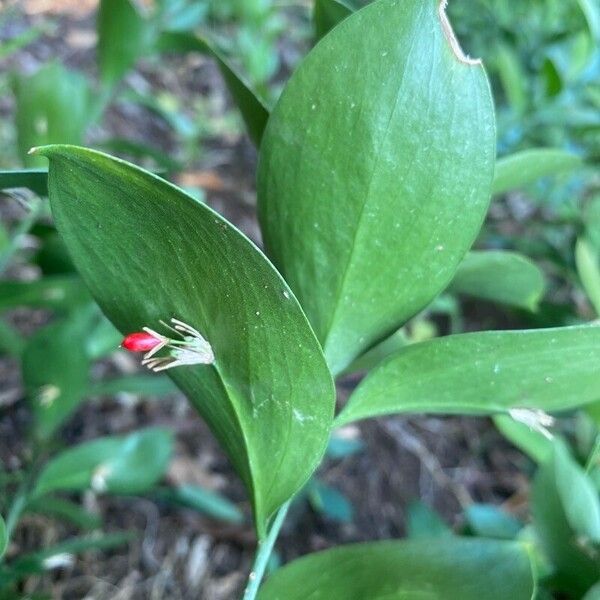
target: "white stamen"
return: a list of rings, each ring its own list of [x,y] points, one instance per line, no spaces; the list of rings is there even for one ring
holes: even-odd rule
[[[531,429],[540,433],[549,440],[553,439],[553,434],[546,428],[553,426],[555,422],[554,418],[543,411],[538,409],[518,408],[509,409],[509,415],[516,421],[524,424]]]
[[[177,319],[171,318],[172,326],[162,321],[161,324],[178,335],[181,339],[169,338],[147,327],[142,329],[161,342],[145,354],[142,361],[143,365],[156,372],[179,366],[202,364],[212,364],[215,360],[214,354],[210,345],[200,332],[191,326]],[[156,356],[154,355],[164,348],[168,348],[170,352],[167,356]]]

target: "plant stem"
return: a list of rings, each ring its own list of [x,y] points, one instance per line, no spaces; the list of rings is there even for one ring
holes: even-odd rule
[[[30,482],[28,478],[25,478],[21,483],[15,495],[11,504],[5,521],[6,529],[6,536],[8,540],[10,540],[21,515],[27,503]]]
[[[255,600],[260,585],[262,580],[277,537],[285,519],[288,510],[290,505],[290,500],[280,507],[275,517],[271,527],[265,539],[259,540],[254,562],[242,600]]]

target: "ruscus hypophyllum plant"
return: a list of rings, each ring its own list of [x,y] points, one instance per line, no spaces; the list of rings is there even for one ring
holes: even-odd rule
[[[268,558],[290,501],[318,467],[334,427],[378,415],[413,413],[492,415],[505,413],[544,427],[547,412],[574,408],[599,398],[600,329],[596,326],[455,335],[389,350],[385,359],[375,363],[334,421],[334,378],[354,369],[353,364],[431,303],[452,281],[486,216],[494,174],[495,136],[493,105],[483,65],[464,56],[446,18],[444,0],[379,0],[343,20],[311,50],[288,82],[263,131],[264,107],[241,82],[235,89],[254,139],[261,140],[258,173],[258,212],[265,245],[265,255],[225,219],[172,184],[126,162],[92,150],[64,145],[41,147],[35,153],[49,158],[49,195],[56,226],[86,284],[109,319],[125,334],[124,347],[146,353],[144,363],[155,370],[165,370],[205,419],[244,482],[251,499],[259,546],[245,596],[264,600],[306,598],[350,599],[406,597],[421,592],[444,598],[531,599],[535,587],[530,544],[451,537],[435,542],[391,541],[351,545],[311,555],[280,569],[260,588]],[[173,336],[151,329],[172,316]],[[151,298],[144,291],[148,280],[156,283]]]

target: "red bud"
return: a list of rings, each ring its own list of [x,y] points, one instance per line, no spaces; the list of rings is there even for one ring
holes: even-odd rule
[[[131,352],[146,352],[151,350],[160,344],[161,340],[146,332],[135,332],[137,333],[132,333],[126,336],[121,344],[122,347]]]

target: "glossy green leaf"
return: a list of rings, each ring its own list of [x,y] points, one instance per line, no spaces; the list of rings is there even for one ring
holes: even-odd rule
[[[504,251],[479,251],[469,253],[460,265],[449,289],[454,292],[530,310],[535,310],[543,295],[545,290],[544,276],[541,270],[531,261],[517,253]]]
[[[596,312],[600,317],[600,269],[598,257],[592,246],[584,237],[577,239],[575,250],[575,259],[578,273],[586,293]]]
[[[7,533],[5,524],[4,519],[0,515],[0,559],[4,554],[7,548],[8,540]]]
[[[313,12],[313,21],[315,29],[315,39],[319,40],[334,27],[353,12],[353,9],[347,5],[341,0],[315,0]]]
[[[406,520],[407,537],[411,539],[434,538],[446,537],[452,535],[452,531],[437,512],[430,508],[422,502],[417,501],[410,504],[407,509]]]
[[[170,488],[162,488],[153,493],[152,497],[158,500],[189,508],[206,515],[212,518],[231,523],[240,523],[244,521],[244,516],[241,510],[229,500],[223,496],[195,485],[186,484],[181,486]]]
[[[41,196],[47,196],[47,170],[43,169],[27,169],[23,170],[16,170],[0,171],[0,190],[15,188],[27,188]]]
[[[186,33],[166,32],[161,35],[157,43],[158,50],[162,52],[189,52],[193,51],[208,55],[215,59],[229,91],[241,114],[251,139],[258,146],[260,145],[264,130],[269,117],[269,110],[266,104],[252,87],[217,47],[213,42],[199,36]]]
[[[476,536],[489,538],[504,539],[515,539],[523,525],[518,519],[496,506],[487,504],[471,504],[465,511],[465,519],[470,529]]]
[[[81,74],[68,70],[59,63],[54,62],[46,65],[32,75],[20,75],[15,77],[13,87],[16,103],[15,120],[19,153],[24,164],[29,167],[44,166],[45,162],[41,157],[30,155],[29,151],[32,147],[52,143],[81,143],[86,129],[90,121],[90,93],[88,81]]]
[[[557,462],[557,453],[566,452],[557,445],[557,451],[539,469],[534,482],[532,498],[532,512],[536,535],[555,570],[552,580],[553,587],[578,597],[584,594],[590,586],[600,579],[600,562],[597,557],[597,550],[583,542],[575,531],[569,521],[564,501],[572,508],[568,510],[590,510],[589,497],[587,493],[579,494],[579,490],[571,490],[568,495],[559,491],[559,487],[565,488],[566,482],[559,479],[564,473],[564,463],[560,468]],[[592,510],[597,512],[595,499]]]
[[[600,398],[600,373],[597,367],[600,360],[600,326],[591,325],[550,329],[494,332],[483,332],[454,335],[408,346],[376,368],[361,382],[337,420],[338,425],[374,416],[397,413],[430,413],[486,415],[505,412],[513,408],[524,408],[554,411],[579,407]]]
[[[97,22],[98,38],[98,57],[100,74],[104,84],[111,86],[115,85],[121,78],[149,48],[152,40],[153,26],[149,21],[143,18],[132,0],[101,0],[98,12]]]
[[[89,310],[83,309],[67,319],[55,322],[41,329],[29,339],[23,354],[22,373],[30,405],[34,416],[33,431],[36,438],[47,441],[64,423],[73,413],[84,399],[88,384],[90,361],[85,352],[85,338],[91,325],[92,316]]]
[[[516,421],[511,417],[507,415],[496,415],[493,417],[494,423],[500,432],[513,444],[537,463],[542,463],[549,457],[552,452],[553,442],[546,437],[540,432],[534,430],[529,426],[523,423]]]
[[[497,160],[493,188],[493,194],[500,194],[529,185],[544,177],[552,176],[556,174],[573,170],[582,164],[580,157],[570,152],[558,149],[544,148],[539,148],[519,152]]]
[[[87,489],[93,489],[98,492],[107,492],[119,494],[139,494],[149,491],[164,474],[173,451],[173,442],[171,434],[167,430],[155,427],[143,430],[124,436],[109,436],[88,442],[65,450],[50,461],[38,478],[33,496],[39,497],[55,491],[83,491]]]
[[[0,311],[26,306],[34,308],[49,308],[58,310],[62,312],[70,310],[87,302],[89,303],[91,299],[81,279],[75,276],[51,276],[32,281],[0,281]]]
[[[361,353],[398,328],[433,299],[446,286],[478,232],[488,206],[495,151],[494,116],[487,80],[481,65],[467,59],[460,51],[443,12],[435,0],[378,0],[345,19],[310,52],[288,82],[270,118],[262,144],[258,178],[259,213],[267,250],[294,290],[321,340],[329,366],[337,375]]]
[[[451,599],[470,600],[530,600],[535,589],[528,549],[522,544],[501,541],[473,540],[451,537],[435,540],[388,541],[347,545],[303,557],[276,571],[265,584],[258,596],[259,600],[445,600]]]
[[[278,273],[249,240],[211,209],[188,196],[174,186],[134,166],[93,151],[69,147],[51,147],[43,150],[50,159],[50,198],[57,227],[74,258],[76,266],[106,314],[122,332],[138,331],[145,325],[161,330],[160,321],[176,317],[198,329],[212,346],[216,359],[214,366],[197,365],[172,369],[169,374],[201,413],[229,455],[251,494],[259,530],[263,530],[267,517],[304,484],[322,457],[329,436],[334,400],[333,384],[317,341],[299,305]]]

